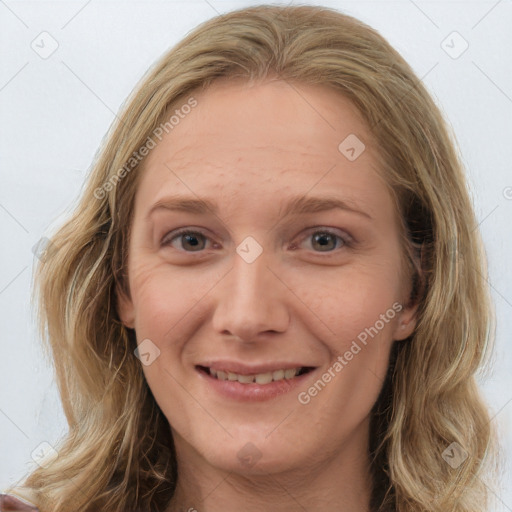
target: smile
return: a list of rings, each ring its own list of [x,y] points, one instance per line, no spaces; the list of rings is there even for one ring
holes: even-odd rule
[[[294,377],[302,375],[314,369],[310,367],[301,367],[285,369],[278,369],[278,370],[254,374],[240,374],[225,370],[218,370],[207,367],[200,367],[201,370],[208,373],[215,379],[223,381],[236,381],[243,384],[250,384],[254,383],[262,385],[268,384],[279,381],[293,379]]]
[[[277,365],[272,368],[267,365],[256,368],[250,368],[244,365],[228,364],[219,363],[212,364],[212,366],[198,365],[194,368],[206,386],[207,393],[213,392],[224,398],[245,402],[272,400],[279,396],[288,394],[293,390],[305,385],[306,380],[310,380],[315,373],[316,367],[311,367],[294,365],[293,367],[281,368]]]

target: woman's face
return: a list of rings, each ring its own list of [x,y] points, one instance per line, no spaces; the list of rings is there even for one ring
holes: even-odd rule
[[[253,86],[226,80],[214,83],[204,94],[193,95],[198,105],[180,110],[179,121],[148,154],[136,197],[128,264],[130,298],[120,295],[119,311],[124,324],[135,329],[144,373],[155,399],[171,425],[179,460],[195,460],[212,467],[242,473],[272,473],[321,465],[352,453],[355,462],[367,448],[369,415],[384,382],[392,341],[410,336],[414,328],[414,309],[407,306],[411,286],[401,263],[399,224],[392,199],[378,173],[379,158],[356,108],[338,93],[322,86],[292,85],[277,80]]]

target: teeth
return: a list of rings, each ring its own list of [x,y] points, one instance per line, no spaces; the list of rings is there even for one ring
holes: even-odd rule
[[[238,382],[245,383],[243,384],[253,383],[255,380],[255,376],[253,375],[239,375],[238,378]]]
[[[279,380],[283,379],[285,375],[285,371],[283,370],[278,370],[273,372],[273,380]]]
[[[300,369],[287,369],[286,371],[285,369],[284,375],[285,379],[290,379],[296,376],[296,375]]]
[[[215,377],[220,380],[227,381],[225,380],[233,381],[237,381],[244,384],[254,383],[261,384],[268,384],[274,381],[286,379],[288,380],[294,378],[299,372],[301,368],[283,369],[270,372],[253,375],[242,375],[231,372],[216,370],[210,368],[209,371],[211,376]]]
[[[255,379],[256,383],[261,384],[267,384],[271,382],[272,382],[273,376],[272,372],[267,372],[269,373],[265,373],[256,375]]]

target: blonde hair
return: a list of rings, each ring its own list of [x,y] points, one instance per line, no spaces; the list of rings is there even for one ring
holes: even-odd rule
[[[126,165],[166,119],[171,109],[189,102],[194,91],[203,91],[218,78],[252,80],[274,75],[283,80],[334,87],[360,110],[382,156],[382,170],[403,222],[403,244],[408,263],[415,271],[415,300],[419,302],[417,327],[411,337],[394,345],[387,379],[372,412],[371,452],[373,463],[372,510],[405,512],[420,511],[483,512],[489,504],[485,477],[495,454],[495,440],[488,411],[476,384],[477,372],[487,364],[494,335],[493,307],[486,282],[487,268],[485,256],[456,143],[439,110],[412,69],[378,32],[350,16],[325,7],[261,5],[231,12],[204,22],[158,61],[127,100],[107,136],[93,166],[73,215],[52,238],[46,256],[37,268],[36,282],[40,327],[48,357],[52,358],[70,432],[57,445],[58,459],[32,472],[23,484],[35,494],[41,512],[117,512],[127,510],[164,511],[176,486],[177,470],[169,424],[153,398],[133,349],[137,348],[134,331],[122,326],[115,307],[118,290],[130,295],[126,273],[126,259],[134,199],[142,166],[137,162]],[[469,456],[457,468],[448,464],[442,453],[450,446]]]

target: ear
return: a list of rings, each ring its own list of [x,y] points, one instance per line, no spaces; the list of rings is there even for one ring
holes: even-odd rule
[[[407,338],[411,336],[416,326],[417,320],[416,315],[419,304],[415,304],[405,308],[398,314],[393,335],[393,340],[402,340]]]
[[[416,271],[413,275],[412,289],[403,292],[408,293],[408,299],[401,304],[406,304],[399,313],[396,321],[393,340],[402,340],[407,338],[412,335],[417,323],[417,312],[425,289],[424,270],[424,266],[426,259],[426,247],[424,243],[419,245],[415,245],[413,253],[413,264]]]
[[[132,300],[121,290],[116,286],[117,308],[118,314],[122,323],[127,327],[133,329],[135,325],[135,312]]]

